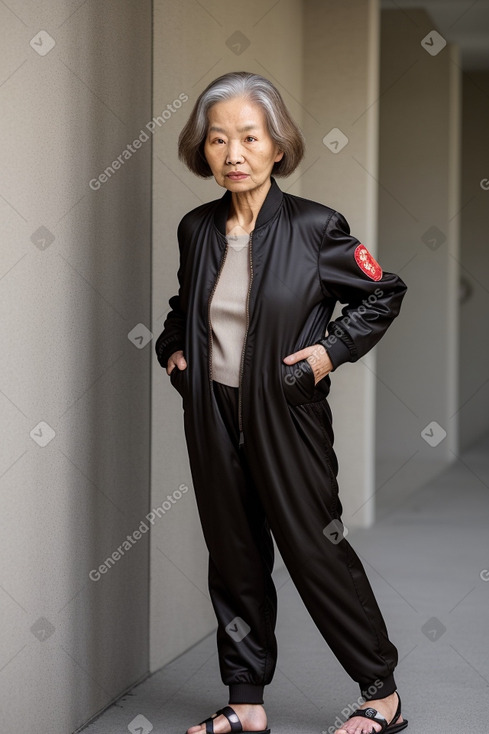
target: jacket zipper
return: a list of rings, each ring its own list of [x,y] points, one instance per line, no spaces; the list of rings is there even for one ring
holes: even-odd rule
[[[246,326],[241,357],[240,373],[239,378],[238,409],[239,435],[239,448],[242,448],[244,444],[244,439],[242,415],[242,380],[244,368],[244,361],[249,325],[249,308],[250,296],[253,278],[252,238],[252,233],[251,231],[248,244],[249,254],[250,277],[246,303]]]

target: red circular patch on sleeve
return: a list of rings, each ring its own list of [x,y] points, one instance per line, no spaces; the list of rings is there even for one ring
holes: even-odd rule
[[[377,281],[381,279],[383,274],[381,267],[363,244],[359,244],[356,248],[354,254],[356,263],[365,274],[373,280]]]

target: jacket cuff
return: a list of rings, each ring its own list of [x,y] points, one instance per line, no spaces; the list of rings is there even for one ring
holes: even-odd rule
[[[161,366],[166,369],[168,361],[171,355],[175,352],[179,350],[183,351],[184,347],[181,342],[176,340],[170,342],[163,345],[158,343],[155,345],[155,349],[158,361]]]
[[[323,339],[318,340],[316,343],[321,344],[326,350],[333,365],[333,371],[342,364],[344,363],[353,361],[350,350],[346,343],[336,336],[331,334]]]

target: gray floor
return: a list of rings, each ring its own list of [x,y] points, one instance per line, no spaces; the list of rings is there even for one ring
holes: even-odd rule
[[[400,661],[396,677],[410,734],[452,734],[489,731],[489,579],[489,519],[489,452],[486,440],[457,460],[449,470],[412,495],[371,529],[350,531],[349,540],[362,559],[385,617],[391,639],[398,645]],[[359,694],[356,686],[344,672],[313,625],[285,571],[281,571],[275,576],[279,595],[279,659],[274,681],[265,694],[271,734],[328,734],[344,707],[354,703]],[[179,658],[136,687],[83,731],[87,734],[121,734],[128,731],[138,734],[179,734],[227,702],[219,674],[213,634]]]

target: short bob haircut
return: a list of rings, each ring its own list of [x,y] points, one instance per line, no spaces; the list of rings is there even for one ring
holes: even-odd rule
[[[279,176],[288,176],[296,169],[304,155],[304,139],[300,130],[291,117],[279,92],[269,80],[257,74],[242,71],[226,73],[210,83],[197,99],[188,120],[180,134],[178,142],[178,156],[192,172],[201,177],[208,178],[213,175],[204,155],[204,148],[208,126],[208,111],[216,103],[239,97],[245,98],[259,105],[264,111],[270,136],[284,153],[282,159],[274,164],[271,174]]]

